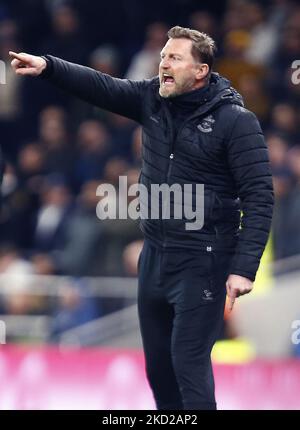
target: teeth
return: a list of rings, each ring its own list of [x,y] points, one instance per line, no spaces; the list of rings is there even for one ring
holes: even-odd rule
[[[175,81],[173,76],[167,73],[163,73],[162,76],[162,80],[164,85],[169,85],[174,83]],[[168,78],[171,78],[171,81],[168,81]]]

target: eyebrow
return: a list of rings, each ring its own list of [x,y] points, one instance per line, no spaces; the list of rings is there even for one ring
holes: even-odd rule
[[[177,56],[182,57],[182,54],[174,52],[172,52],[167,55],[172,56]],[[167,54],[163,51],[161,51],[160,54],[160,56],[165,55]]]

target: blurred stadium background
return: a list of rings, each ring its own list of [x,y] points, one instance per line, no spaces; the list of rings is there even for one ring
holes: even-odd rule
[[[119,176],[127,175],[129,184],[137,182],[140,164],[140,128],[131,121],[90,106],[60,91],[40,79],[23,79],[14,75],[9,65],[8,50],[23,51],[39,55],[47,53],[121,77],[140,79],[154,76],[157,70],[160,50],[165,43],[167,29],[174,25],[189,26],[208,33],[218,42],[218,54],[215,70],[226,76],[243,96],[246,107],[255,112],[261,122],[269,149],[273,173],[276,202],[271,236],[260,267],[253,293],[238,300],[231,316],[227,313],[223,332],[213,351],[219,407],[223,409],[300,409],[300,127],[300,86],[292,83],[292,62],[300,59],[300,7],[296,1],[282,0],[249,1],[243,0],[216,1],[172,0],[157,1],[119,0],[102,1],[10,0],[0,2],[0,59],[6,63],[6,85],[0,85],[0,139],[6,162],[3,184],[0,225],[0,409],[150,409],[155,405],[145,379],[136,308],[136,263],[142,244],[138,223],[131,220],[98,220],[96,216],[96,187],[103,182],[117,185]]]

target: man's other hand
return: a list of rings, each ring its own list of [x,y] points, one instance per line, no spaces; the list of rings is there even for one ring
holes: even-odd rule
[[[249,279],[245,277],[239,275],[231,274],[228,278],[226,283],[227,295],[229,299],[230,303],[229,304],[229,310],[232,311],[234,305],[235,299],[242,295],[246,294],[252,291],[253,287],[253,282]]]
[[[36,56],[25,53],[16,53],[10,50],[9,53],[10,57],[14,59],[11,61],[11,65],[15,72],[15,73],[19,75],[36,76],[40,75],[47,65],[46,60],[40,56]]]

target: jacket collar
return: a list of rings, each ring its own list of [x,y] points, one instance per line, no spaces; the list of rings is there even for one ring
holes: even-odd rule
[[[199,97],[198,102],[198,109],[195,105],[195,109],[192,116],[196,115],[203,114],[220,106],[224,104],[235,104],[240,106],[244,106],[243,100],[241,95],[232,87],[229,80],[223,77],[214,71],[211,75],[210,81],[208,86],[201,89],[202,91],[195,90],[198,94]],[[153,83],[155,88],[156,98],[166,106],[166,99],[161,97],[158,92],[159,86],[159,79],[160,78],[156,77]],[[185,96],[184,94],[173,98],[175,100]],[[185,94],[191,94],[190,92]]]

